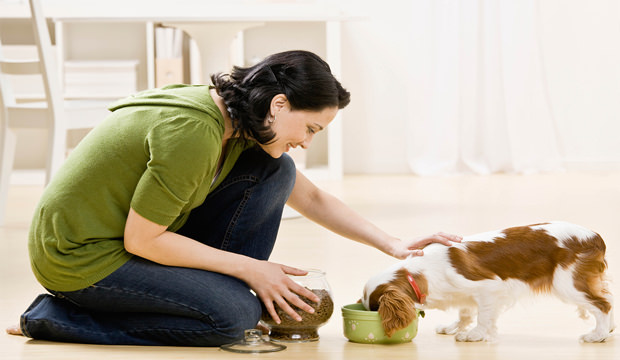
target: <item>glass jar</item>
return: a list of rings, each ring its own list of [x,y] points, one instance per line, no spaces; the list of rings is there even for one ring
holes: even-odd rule
[[[289,275],[294,281],[310,290],[318,296],[320,302],[316,303],[300,295],[302,300],[314,308],[315,312],[311,314],[292,306],[302,318],[302,321],[298,322],[277,306],[274,304],[277,313],[281,320],[281,324],[276,324],[264,306],[261,321],[270,331],[269,338],[274,341],[289,342],[303,342],[316,341],[319,339],[318,328],[324,325],[332,315],[334,306],[331,289],[328,283],[324,272],[316,269],[305,269],[308,273],[303,276],[293,276]]]

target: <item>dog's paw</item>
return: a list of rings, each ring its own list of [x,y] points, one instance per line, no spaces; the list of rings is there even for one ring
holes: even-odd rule
[[[591,343],[597,343],[604,342],[610,335],[610,333],[592,331],[591,333],[585,334],[580,337],[580,341],[582,342]]]
[[[458,333],[455,337],[456,341],[463,342],[472,342],[489,341],[493,341],[494,336],[491,336],[485,328],[476,327],[468,332],[462,332]]]
[[[456,334],[459,329],[458,322],[452,324],[441,326],[443,325],[438,326],[435,330],[437,334],[448,335],[452,335]]]

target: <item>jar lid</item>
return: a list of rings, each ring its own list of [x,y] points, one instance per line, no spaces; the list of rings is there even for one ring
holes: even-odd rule
[[[262,331],[257,329],[248,329],[244,331],[244,339],[237,341],[237,342],[220,346],[222,350],[239,353],[260,353],[275,352],[285,350],[287,347],[281,344],[276,344],[268,340],[263,339]]]

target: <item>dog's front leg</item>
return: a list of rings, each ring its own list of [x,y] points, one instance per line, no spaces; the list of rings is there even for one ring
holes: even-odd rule
[[[453,335],[457,333],[464,332],[473,322],[475,314],[471,308],[461,308],[459,312],[459,319],[455,322],[449,325],[441,326],[441,325],[436,328],[436,333],[441,334],[449,335]]]
[[[496,322],[500,312],[500,310],[493,299],[493,295],[488,294],[478,299],[478,312],[477,325],[472,329],[470,331],[458,333],[455,337],[456,341],[465,342],[492,341],[496,339],[497,331]]]

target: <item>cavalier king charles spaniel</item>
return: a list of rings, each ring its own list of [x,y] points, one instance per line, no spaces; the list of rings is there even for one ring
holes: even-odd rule
[[[456,334],[456,341],[493,341],[497,334],[496,322],[501,312],[515,303],[520,296],[532,293],[553,294],[565,302],[577,305],[581,317],[586,318],[589,312],[596,320],[596,326],[591,332],[579,337],[582,342],[604,342],[615,328],[612,307],[613,301],[606,277],[605,243],[597,233],[580,226],[564,222],[545,223],[511,228],[469,236],[449,247],[435,243],[426,247],[422,257],[410,257],[392,266],[369,280],[365,286],[362,301],[366,309],[380,312],[385,333],[389,336],[408,325],[416,316],[416,310],[459,308],[459,319],[451,325],[437,327],[438,334]],[[475,320],[477,325],[470,329]]]

